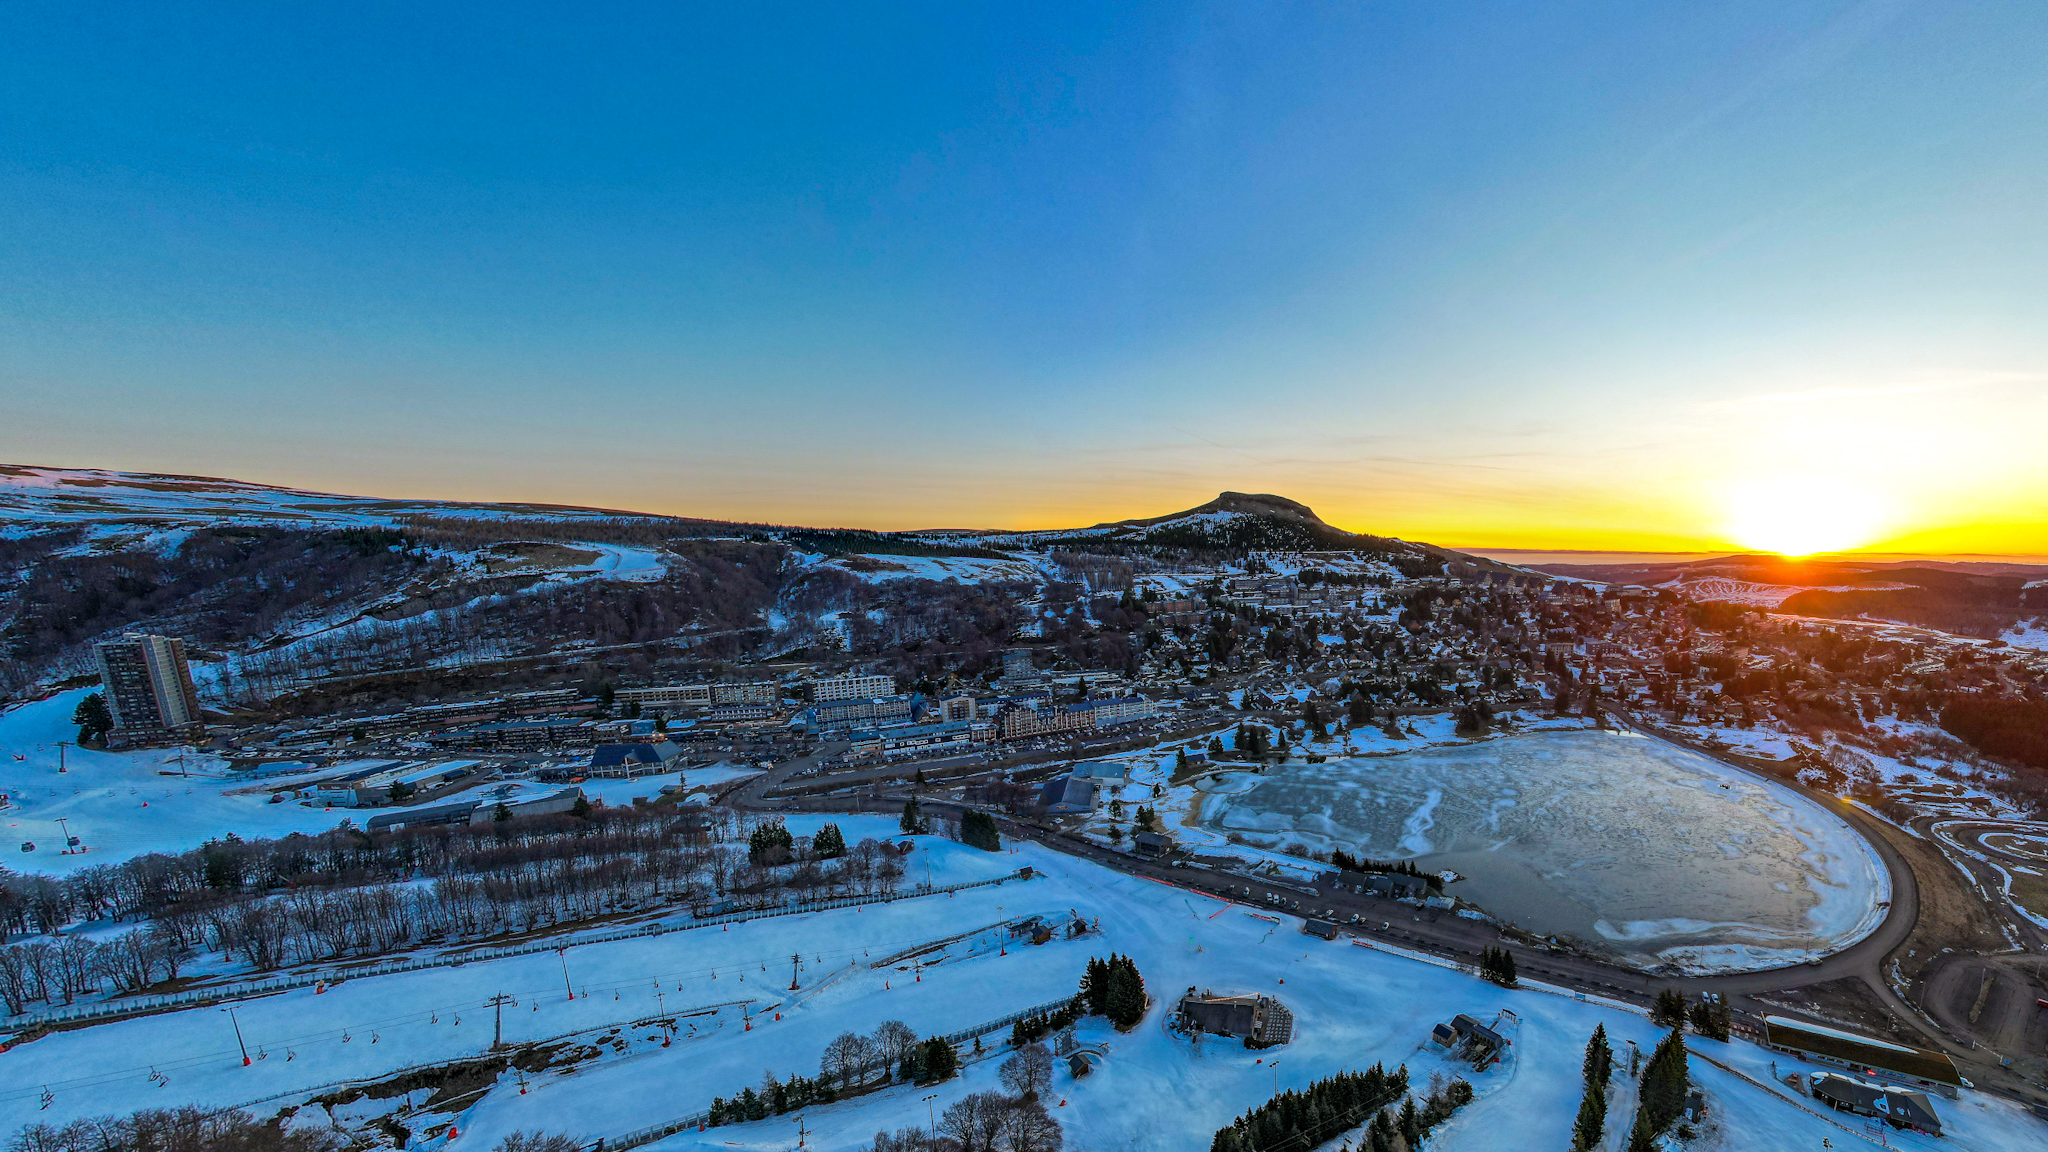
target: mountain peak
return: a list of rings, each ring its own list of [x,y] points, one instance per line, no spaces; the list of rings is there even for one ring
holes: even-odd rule
[[[1101,528],[1122,526],[1149,527],[1191,517],[1221,513],[1234,513],[1277,518],[1315,526],[1328,527],[1307,505],[1278,495],[1224,491],[1212,500],[1195,507],[1162,516],[1130,519],[1097,525]]]

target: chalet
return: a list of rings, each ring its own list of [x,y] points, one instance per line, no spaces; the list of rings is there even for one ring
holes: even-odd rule
[[[1178,1005],[1177,1019],[1183,1030],[1244,1039],[1248,1046],[1261,1047],[1287,1043],[1292,1037],[1293,1019],[1291,1012],[1273,998],[1261,995],[1217,996],[1205,989],[1199,996],[1191,986]]]
[[[1811,1073],[1811,1095],[1838,1110],[1882,1119],[1896,1127],[1941,1136],[1941,1125],[1926,1094],[1920,1091],[1868,1083],[1834,1073]]]
[[[1770,1048],[1809,1060],[1841,1066],[1857,1076],[1900,1082],[1907,1087],[1936,1092],[1954,1100],[1963,1082],[1951,1059],[1945,1054],[1862,1037],[1831,1028],[1813,1025],[1779,1016],[1765,1016],[1765,1044]]]
[[[1140,830],[1133,834],[1133,847],[1138,855],[1148,857],[1158,857],[1170,854],[1173,846],[1172,841],[1164,835],[1155,832]]]
[[[1462,1051],[1474,1059],[1485,1060],[1507,1046],[1506,1038],[1468,1014],[1459,1013],[1448,1024],[1438,1023],[1432,1030],[1431,1039],[1440,1046]]]

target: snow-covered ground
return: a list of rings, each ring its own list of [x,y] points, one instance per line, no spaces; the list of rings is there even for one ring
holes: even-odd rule
[[[2048,652],[2048,619],[2036,619],[2030,621],[2026,621],[2005,632],[2000,638],[2011,646],[2025,648],[2036,651]]]
[[[0,519],[29,520],[50,524],[174,518],[196,523],[226,520],[318,528],[395,524],[400,516],[452,514],[482,518],[571,519],[630,514],[547,505],[487,504],[349,496],[271,486],[229,479],[158,475],[103,470],[0,465]]]
[[[1809,591],[1854,592],[1906,589],[1913,586],[1895,582],[1874,582],[1858,584],[1823,585],[1786,585],[1758,583],[1717,576],[1668,581],[1662,586],[1670,588],[1694,600],[1726,602],[1755,607],[1775,608],[1794,595]]]
[[[763,1071],[812,1075],[830,1038],[900,1018],[922,1035],[964,1027],[1069,993],[1088,957],[1116,951],[1135,957],[1155,1003],[1142,1024],[1122,1036],[1091,1020],[1079,1037],[1108,1047],[1096,1074],[1076,1081],[1061,1067],[1046,1100],[1074,1149],[1183,1149],[1203,1147],[1215,1129],[1272,1094],[1339,1070],[1406,1063],[1417,1083],[1448,1067],[1427,1039],[1430,1026],[1462,1010],[1486,1020],[1510,1009],[1515,1057],[1472,1080],[1480,1098],[1430,1138],[1430,1152],[1473,1152],[1563,1146],[1580,1097],[1580,1052],[1595,1023],[1647,1050],[1658,1034],[1635,1013],[1534,990],[1507,991],[1431,962],[1301,935],[1299,923],[1026,846],[995,855],[924,837],[909,863],[943,883],[1033,865],[1042,878],[943,896],[708,929],[347,983],[242,1002],[235,1013],[256,1062],[243,1068],[230,1022],[214,1007],[49,1035],[0,1055],[0,1129],[153,1106],[250,1104],[269,1112],[326,1084],[484,1052],[490,1043],[488,997],[501,991],[515,998],[504,1014],[507,1039],[538,1038],[754,998],[756,1004],[683,1019],[683,1036],[669,1049],[645,1041],[652,1027],[623,1028],[608,1055],[573,1072],[506,1077],[462,1112],[457,1147],[489,1148],[512,1129],[541,1128],[591,1140],[686,1115],[760,1081]],[[1694,1060],[1715,1121],[1697,1148],[1802,1150],[1857,1141],[1797,1101]],[[1166,1004],[1188,986],[1276,995],[1296,1016],[1294,1043],[1260,1053],[1211,1040],[1197,1053],[1162,1027]],[[1027,913],[1071,911],[1101,925],[1101,935],[998,950],[956,946],[922,969],[866,966],[906,946]],[[853,1150],[879,1131],[927,1122],[929,1090],[903,1086],[802,1113],[811,1148]],[[1960,1102],[1935,1101],[1949,1134],[1942,1143],[1890,1133],[1891,1145],[1990,1151],[2037,1146],[2048,1130],[2007,1103],[1967,1091]],[[795,1115],[672,1136],[657,1148],[784,1148],[794,1144]],[[1772,1055],[1751,1045],[1696,1042],[1697,1048],[1764,1082]],[[935,1112],[969,1092],[995,1088],[995,1059],[936,1089]],[[885,819],[836,817],[850,839],[894,831]],[[802,993],[788,992],[791,953],[803,955]],[[821,820],[795,818],[792,830],[808,834]]]
[[[328,830],[340,822],[346,813],[269,801],[269,789],[248,790],[250,781],[229,779],[223,760],[190,753],[180,765],[175,748],[113,753],[72,747],[63,750],[64,773],[59,773],[59,742],[76,740],[70,717],[88,691],[80,688],[0,714],[0,790],[10,794],[11,804],[0,811],[8,866],[17,871],[59,874],[152,852],[179,852],[230,832],[247,837]],[[60,817],[88,851],[63,856]],[[26,841],[36,844],[33,852],[19,851]],[[288,780],[258,781],[283,787]]]
[[[884,581],[913,578],[941,581],[952,579],[967,583],[1009,580],[1036,582],[1043,575],[1032,563],[1022,560],[999,560],[957,556],[943,557],[888,555],[855,555],[826,562],[867,581]]]
[[[400,811],[394,808],[364,810],[311,808],[296,802],[269,803],[271,793],[345,769],[347,765],[252,780],[230,776],[224,760],[190,752],[180,765],[175,748],[113,753],[69,746],[64,753],[66,772],[59,774],[58,742],[76,739],[70,716],[88,691],[80,688],[0,714],[0,789],[12,800],[0,813],[8,865],[16,871],[61,874],[153,852],[179,852],[197,847],[205,840],[233,834],[245,839],[325,831],[349,820],[361,824],[368,815]],[[590,779],[581,786],[593,802],[625,807],[636,797],[655,797],[662,785],[678,783],[676,772],[630,779]],[[560,787],[523,781],[486,781],[435,803],[540,794]],[[739,764],[718,764],[686,770],[679,779],[692,792],[758,774],[758,768]],[[64,855],[60,817],[83,843],[84,853]],[[24,854],[20,844],[33,842],[36,850]]]

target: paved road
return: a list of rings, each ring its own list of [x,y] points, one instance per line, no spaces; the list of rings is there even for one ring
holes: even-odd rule
[[[763,799],[765,793],[793,777],[814,767],[817,763],[842,755],[851,744],[846,741],[822,741],[812,753],[775,766],[749,779],[737,789],[725,796],[725,802],[740,808],[757,808],[766,806]]]

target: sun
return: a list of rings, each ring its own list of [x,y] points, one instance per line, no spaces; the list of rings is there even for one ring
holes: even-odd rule
[[[1746,482],[1731,493],[1728,503],[1728,532],[1735,541],[1751,550],[1795,556],[1841,551],[1870,543],[1882,519],[1883,509],[1874,492],[1827,477],[1791,475]]]

